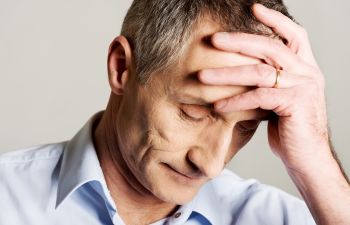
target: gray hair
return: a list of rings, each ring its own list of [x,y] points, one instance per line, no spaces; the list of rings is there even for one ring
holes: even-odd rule
[[[232,32],[242,32],[277,37],[278,35],[258,21],[252,14],[251,7],[254,3],[260,3],[275,10],[279,11],[293,20],[282,0],[134,0],[124,20],[122,28],[121,35],[125,36],[132,46],[135,65],[135,69],[139,82],[144,85],[149,79],[151,74],[155,72],[163,72],[176,62],[184,49],[187,41],[195,28],[197,22],[204,16],[208,15],[223,28],[223,31]]]

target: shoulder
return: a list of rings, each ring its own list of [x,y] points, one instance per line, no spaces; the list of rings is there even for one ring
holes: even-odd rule
[[[34,183],[40,176],[42,182],[44,177],[52,174],[63,152],[65,141],[60,143],[50,144],[35,146],[5,153],[0,156],[0,176],[3,184],[13,184],[16,180],[26,182],[30,182],[32,179]]]
[[[215,192],[219,195],[227,195],[231,196],[231,200],[233,198],[242,196],[243,193],[246,198],[250,198],[257,194],[269,194],[269,197],[273,197],[275,195],[285,197],[293,201],[302,202],[302,200],[283,191],[282,190],[272,186],[264,184],[255,179],[243,179],[233,172],[225,168],[222,173],[217,177],[210,182],[210,184]]]
[[[312,217],[304,201],[277,188],[261,183],[254,179],[243,179],[231,171],[225,169],[218,177],[212,180],[209,184],[213,193],[219,201],[219,204],[226,209],[227,216],[234,220],[237,224],[241,224],[242,220],[246,224],[261,224],[263,221],[269,224],[314,224]]]
[[[49,144],[43,145],[39,145],[26,148],[13,151],[1,154],[0,155],[0,166],[4,167],[5,166],[14,166],[20,164],[26,164],[43,160],[46,161],[54,160],[56,158],[60,157],[62,153],[65,143],[66,142],[63,142],[59,143]]]
[[[60,168],[60,159],[66,142],[61,143],[49,144],[37,146],[9,152],[4,154],[0,155],[0,196],[3,202],[9,207],[17,202],[22,202],[25,200],[41,199],[41,197],[48,197],[53,193],[56,186]]]

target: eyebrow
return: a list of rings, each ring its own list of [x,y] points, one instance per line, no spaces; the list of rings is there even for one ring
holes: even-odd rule
[[[276,118],[277,115],[272,111],[267,110],[263,110],[259,108],[260,109],[254,109],[258,111],[255,115],[255,116],[249,119],[250,120],[268,121],[273,119]],[[190,103],[186,103],[184,104],[196,105],[207,108],[207,109],[212,110],[215,112],[214,107],[214,103],[208,102],[203,99],[196,97],[192,96],[188,96],[187,95],[186,100],[190,101]]]
[[[205,100],[200,97],[194,96],[187,94],[179,94],[175,96],[174,97],[175,100],[184,104],[201,106],[206,108],[210,110],[214,110],[214,102],[209,102]],[[254,118],[251,118],[261,121],[267,121],[275,118],[276,116],[277,115],[273,112],[268,110],[259,109],[255,109],[258,110],[258,111]]]
[[[177,101],[179,101],[185,104],[194,105],[202,106],[207,108],[212,109],[214,108],[214,104],[213,102],[209,102],[199,97],[188,95],[181,95],[177,96],[176,97]]]

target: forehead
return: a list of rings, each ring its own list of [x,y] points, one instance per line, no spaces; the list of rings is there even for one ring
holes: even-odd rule
[[[194,79],[199,71],[206,69],[220,68],[225,67],[232,67],[242,65],[256,64],[261,62],[260,60],[242,55],[242,54],[221,51],[213,47],[210,43],[211,36],[216,33],[222,31],[222,27],[210,19],[205,18],[200,21],[197,24],[192,35],[186,44],[185,49],[180,57],[178,62],[171,71],[170,73],[162,74],[161,79],[158,79],[166,89],[168,93],[168,97],[175,98],[183,98],[188,97],[189,93],[196,85],[200,85],[200,83]],[[197,102],[201,101],[197,95]]]
[[[188,40],[186,48],[183,55],[180,58],[180,62],[179,67],[182,73],[181,75],[191,74],[199,71],[205,69],[213,68],[230,67],[242,65],[256,64],[261,62],[260,60],[246,56],[237,53],[220,51],[221,50],[216,49],[210,44],[210,39],[212,35],[218,32],[223,31],[220,25],[216,23],[212,20],[206,17],[198,22],[190,39]]]

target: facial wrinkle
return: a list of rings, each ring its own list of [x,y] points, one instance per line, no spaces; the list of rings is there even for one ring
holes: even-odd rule
[[[148,136],[148,142],[152,147],[152,151],[169,152],[178,152],[182,151],[181,149],[177,150],[174,150],[171,146],[173,145],[170,140],[171,139],[166,136],[165,132],[162,131],[158,128],[154,129],[147,132]],[[157,147],[160,146],[168,146],[169,150],[162,148]]]
[[[110,114],[111,122],[108,127],[110,129],[105,129],[105,135],[110,141],[106,140],[108,151],[109,154],[115,169],[119,172],[125,181],[134,191],[140,195],[144,195],[146,190],[149,194],[149,190],[145,188],[141,181],[137,177],[133,171],[133,167],[129,164],[122,152],[119,146],[118,137],[119,137],[116,126],[117,120],[114,115],[118,115],[117,111],[111,110]],[[113,180],[113,176],[109,178]]]

